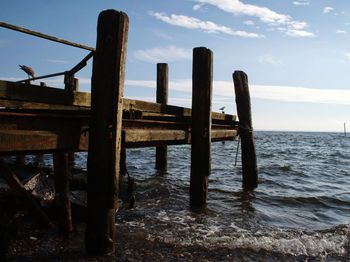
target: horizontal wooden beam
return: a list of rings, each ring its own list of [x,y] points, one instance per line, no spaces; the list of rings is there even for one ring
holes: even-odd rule
[[[37,85],[27,84],[23,84],[0,80],[0,107],[15,107],[17,106],[21,108],[64,109],[76,109],[78,110],[85,107],[90,107],[91,95],[90,93],[82,92],[70,92],[66,90],[50,87],[42,87]],[[123,109],[130,111],[144,111],[149,118],[151,112],[154,116],[164,114],[168,115],[173,115],[177,117],[191,117],[192,111],[191,109],[177,106],[161,104],[131,99],[123,98]],[[212,120],[231,121],[235,121],[237,116],[214,112],[212,114]]]
[[[1,99],[0,97],[0,107],[6,108],[19,109],[40,109],[45,110],[43,109],[52,110],[74,110],[89,109],[89,107],[84,106],[80,106],[55,104],[51,104],[43,102],[32,102],[15,100]]]
[[[69,111],[65,110],[26,110],[24,113],[23,110],[7,110],[1,111],[0,109],[0,130],[25,130],[60,131],[63,129],[70,133],[88,129],[90,118],[89,110],[83,110],[79,111],[73,110]],[[123,119],[122,126],[123,129],[139,129],[141,130],[146,129],[177,130],[184,130],[186,131],[190,129],[190,125],[189,121],[174,120],[172,121],[159,121],[139,119]],[[235,125],[231,124],[212,124],[212,129],[233,130],[238,128]]]
[[[192,113],[192,111],[190,108],[186,108],[177,106],[161,104],[144,101],[138,100],[133,100],[125,98],[123,100],[123,106],[124,110],[136,110],[144,112],[154,113],[161,114],[174,115],[178,117],[191,117]],[[236,116],[214,112],[212,112],[212,119],[221,120],[234,121],[236,120]],[[150,117],[150,115],[147,116]]]
[[[87,150],[87,135],[81,134],[72,134],[68,132],[37,131],[27,130],[0,130],[0,153],[5,154],[30,153],[41,152],[68,151],[83,151]]]
[[[0,130],[0,154],[4,155],[8,155],[21,153],[25,153],[29,154],[60,151],[86,151],[88,147],[88,132],[80,132],[67,129],[59,132],[47,131],[17,130]],[[182,130],[140,129],[124,129],[123,131],[125,135],[125,144],[127,148],[180,144],[187,144],[191,142],[191,135],[190,131]],[[228,130],[218,129],[216,130],[212,130],[212,141],[221,141],[234,139],[237,135],[237,130]]]
[[[89,93],[79,92],[73,92],[61,89],[49,87],[44,87],[36,85],[24,84],[17,83],[6,81],[0,81],[0,106],[4,106],[1,102],[2,99],[7,100],[21,101],[39,103],[46,103],[56,105],[78,106],[83,107],[89,107],[90,105],[91,96]]]

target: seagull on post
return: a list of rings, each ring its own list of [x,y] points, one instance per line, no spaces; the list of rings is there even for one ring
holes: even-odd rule
[[[27,72],[28,78],[29,80],[31,76],[33,78],[35,77],[35,73],[33,69],[32,68],[25,65],[19,65],[20,69],[22,69],[26,74]]]

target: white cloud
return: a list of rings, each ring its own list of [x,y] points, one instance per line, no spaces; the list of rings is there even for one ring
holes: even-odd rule
[[[133,53],[133,57],[139,60],[152,63],[163,62],[170,62],[182,60],[186,60],[191,59],[192,55],[192,50],[188,49],[181,48],[172,45],[165,47],[161,47],[149,49],[141,50],[137,50]]]
[[[346,58],[350,60],[350,52],[346,53],[345,54]]]
[[[197,0],[197,2],[204,4],[208,4],[213,5],[226,12],[232,13],[236,15],[245,15],[257,17],[262,21],[266,23],[273,24],[284,24],[290,20],[289,16],[275,12],[269,8],[256,6],[257,5],[245,4],[237,0]]]
[[[343,30],[336,30],[336,34],[347,34],[347,31]]]
[[[248,25],[255,25],[255,22],[251,20],[247,20],[243,22],[243,24]]]
[[[291,29],[287,31],[286,34],[291,37],[301,38],[310,37],[315,37],[315,34],[311,33],[313,32],[309,32],[304,30],[297,30]]]
[[[329,6],[325,6],[327,7],[324,7],[323,12],[325,14],[329,13],[335,10],[334,9],[334,8]]]
[[[315,36],[314,34],[305,30],[307,26],[306,22],[294,20],[291,16],[279,13],[276,12],[268,8],[250,4],[246,4],[238,0],[197,0],[198,3],[212,5],[226,12],[231,13],[235,15],[243,15],[255,17],[259,18],[262,22],[267,24],[270,26],[284,26],[286,30],[283,30],[287,36],[296,37],[306,37]]]
[[[310,5],[310,2],[307,0],[297,0],[292,2],[294,3],[292,4],[299,6],[303,6]]]
[[[195,4],[192,9],[196,11],[200,9],[201,9],[202,5],[200,4]]]
[[[230,35],[243,37],[250,38],[255,38],[264,37],[261,35],[254,33],[243,31],[236,31],[228,27],[221,25],[215,23],[210,21],[203,21],[199,19],[192,17],[181,15],[171,14],[169,17],[166,13],[153,12],[148,13],[157,19],[174,26],[183,27],[189,29],[198,29],[204,31],[208,33],[222,33]]]
[[[286,86],[257,85],[252,84],[250,86],[250,93],[253,99],[254,98],[273,100],[289,102],[301,102],[310,103],[329,104],[350,105],[350,89],[317,89],[300,87]],[[233,82],[227,81],[214,81],[213,86],[213,96],[219,96],[228,98],[233,97]],[[190,79],[181,79],[183,80],[171,81],[169,83],[169,89],[184,92],[192,92],[192,83]],[[155,81],[134,81],[130,80],[126,82],[126,86],[135,86],[151,88],[155,88],[156,84]],[[350,52],[349,57],[350,59]]]
[[[291,102],[305,102],[312,103],[331,104],[335,104],[350,105],[350,90],[340,89],[314,89],[301,87],[279,86],[251,85],[251,95],[256,98],[284,101]]]
[[[285,64],[280,60],[276,58],[270,54],[266,54],[261,56],[260,56],[258,60],[259,62],[260,63],[264,65],[282,66]]]

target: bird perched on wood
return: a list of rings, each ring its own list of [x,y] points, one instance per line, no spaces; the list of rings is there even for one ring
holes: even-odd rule
[[[35,73],[33,69],[30,67],[23,65],[19,65],[20,69],[22,69],[26,74],[27,72],[28,78],[29,80],[31,76],[33,78],[35,77]]]

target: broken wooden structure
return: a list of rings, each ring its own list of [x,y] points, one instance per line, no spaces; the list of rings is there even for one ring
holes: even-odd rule
[[[0,81],[0,155],[13,155],[53,153],[56,179],[56,192],[60,205],[62,217],[60,221],[62,231],[68,234],[72,229],[71,225],[67,171],[67,153],[81,151],[88,151],[88,213],[86,235],[86,250],[89,255],[98,255],[114,251],[115,231],[114,223],[117,206],[119,175],[126,163],[119,163],[125,160],[125,148],[157,146],[156,168],[165,171],[167,167],[167,145],[192,144],[190,188],[190,203],[192,207],[203,207],[206,203],[208,184],[211,167],[211,142],[217,141],[232,140],[240,133],[242,137],[243,173],[243,187],[251,189],[257,186],[257,173],[254,141],[252,131],[249,93],[246,75],[242,72],[235,72],[236,99],[239,117],[244,120],[244,126],[236,121],[236,116],[211,111],[213,71],[213,52],[205,47],[194,48],[193,55],[192,109],[167,104],[168,68],[167,64],[157,64],[157,103],[128,99],[124,97],[124,77],[128,27],[128,18],[126,14],[113,10],[107,10],[100,13],[97,29],[97,44],[95,49],[25,29],[19,30],[13,26],[6,24],[8,28],[45,38],[91,51],[77,66],[68,71],[48,76],[65,75],[65,89],[30,84],[31,79],[17,82]],[[93,65],[91,94],[77,91],[77,82],[73,75],[82,68],[92,56]],[[7,172],[6,165],[2,160],[0,172]],[[41,79],[49,76],[33,78]]]

